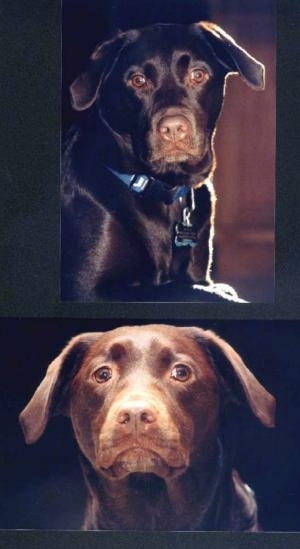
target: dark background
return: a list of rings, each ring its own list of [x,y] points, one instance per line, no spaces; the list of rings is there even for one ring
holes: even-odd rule
[[[55,319],[49,320],[11,320],[0,321],[0,330],[2,357],[0,370],[1,382],[0,406],[1,430],[1,500],[0,527],[18,529],[78,529],[81,525],[85,493],[75,445],[68,418],[56,417],[51,420],[43,437],[35,445],[25,446],[17,418],[19,413],[28,402],[37,386],[43,378],[48,365],[62,349],[71,336],[84,331],[103,331],[125,323],[120,321]],[[243,479],[255,490],[259,507],[261,524],[266,531],[300,531],[299,507],[300,503],[300,444],[299,431],[300,409],[299,386],[300,382],[299,355],[300,321],[228,321],[211,322],[203,321],[196,323],[202,327],[213,329],[233,345],[259,380],[277,398],[277,425],[275,429],[266,429],[245,409],[237,408],[236,419],[239,427],[235,463]]]

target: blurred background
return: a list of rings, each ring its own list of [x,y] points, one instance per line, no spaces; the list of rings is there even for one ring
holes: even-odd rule
[[[48,365],[72,336],[85,331],[100,331],[112,329],[123,324],[146,324],[139,321],[115,321],[72,319],[0,319],[0,342],[1,348],[0,385],[0,529],[79,529],[82,523],[85,497],[85,491],[78,459],[78,453],[68,418],[58,416],[51,419],[42,438],[33,445],[27,446],[24,441],[17,418],[44,376]],[[257,378],[277,399],[277,420],[275,429],[266,429],[250,414],[247,408],[239,407],[233,417],[238,432],[234,461],[243,479],[255,490],[259,508],[259,519],[263,529],[267,531],[300,531],[300,440],[299,436],[300,406],[299,390],[300,378],[299,357],[300,321],[271,321],[235,320],[199,321],[200,327],[213,329],[234,347]],[[191,326],[191,322],[173,321],[175,325]]]
[[[124,30],[157,22],[191,23],[203,19],[212,20],[221,26],[255,57],[266,65],[266,89],[262,92],[255,92],[236,76],[228,78],[224,108],[218,126],[215,142],[217,165],[215,180],[217,199],[214,275],[215,280],[232,284],[244,299],[254,302],[272,302],[274,298],[274,219],[275,197],[275,100],[276,2],[272,0],[167,0],[163,2],[158,0],[63,0],[63,129],[67,129],[76,118],[70,107],[68,87],[82,69],[96,43],[113,35],[118,28]]]

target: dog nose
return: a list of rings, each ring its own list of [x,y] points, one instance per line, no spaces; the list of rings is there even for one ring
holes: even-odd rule
[[[145,426],[146,424],[150,424],[155,422],[157,418],[156,412],[149,406],[142,402],[130,402],[120,410],[117,415],[117,423],[131,427],[137,426],[137,428]]]
[[[190,125],[188,121],[184,116],[180,115],[165,116],[161,119],[158,125],[158,131],[162,138],[167,141],[172,141],[174,142],[183,140],[190,132]]]

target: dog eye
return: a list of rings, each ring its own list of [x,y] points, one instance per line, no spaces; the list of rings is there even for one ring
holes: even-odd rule
[[[145,86],[147,82],[147,80],[144,74],[140,73],[139,73],[131,76],[130,81],[133,87],[137,88],[141,88]]]
[[[178,381],[184,382],[188,380],[189,379],[191,375],[191,371],[189,367],[183,364],[177,364],[172,370],[171,374],[171,378],[172,378]]]
[[[95,380],[99,383],[104,383],[108,381],[112,376],[112,369],[106,366],[102,366],[95,371],[93,375]]]
[[[195,68],[197,69],[193,69],[190,74],[190,79],[192,83],[198,84],[202,83],[207,80],[208,76],[208,74],[204,69],[200,68]]]

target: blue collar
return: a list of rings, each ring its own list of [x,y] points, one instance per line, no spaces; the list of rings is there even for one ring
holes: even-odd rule
[[[186,196],[191,188],[186,185],[178,186],[172,189],[165,183],[150,176],[142,174],[127,174],[121,173],[107,166],[108,169],[119,179],[134,193],[140,196],[161,201],[168,205],[172,204],[180,198]]]

